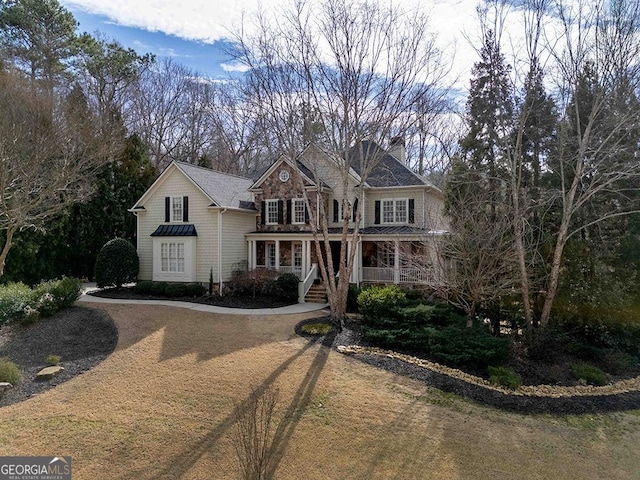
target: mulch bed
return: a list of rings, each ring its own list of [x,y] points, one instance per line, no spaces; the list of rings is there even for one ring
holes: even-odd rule
[[[262,308],[274,308],[291,305],[296,302],[287,302],[272,296],[261,296],[251,297],[226,295],[221,297],[215,295],[195,298],[193,297],[172,297],[153,295],[143,295],[136,293],[133,287],[123,287],[121,288],[113,288],[98,290],[89,293],[88,295],[105,298],[143,300],[159,300],[180,301],[233,308],[255,309]]]
[[[387,371],[415,379],[440,390],[456,394],[479,403],[506,410],[524,414],[576,414],[599,413],[640,409],[640,391],[631,391],[613,394],[594,395],[542,396],[518,394],[478,385],[452,375],[446,374],[388,355],[361,353],[347,353],[354,359]],[[348,322],[346,327],[340,332],[332,331],[323,342],[335,348],[353,346],[367,346],[358,331],[357,322]],[[304,320],[298,324],[295,330],[299,335],[306,336],[301,331],[302,325],[310,323],[330,323],[329,316]],[[478,372],[461,372],[474,375]]]
[[[18,323],[7,324],[0,329],[0,357],[8,357],[21,368],[23,378],[21,382],[0,396],[0,406],[5,406],[22,401],[64,382],[92,368],[109,356],[115,349],[118,338],[117,329],[113,321],[104,311],[83,307],[73,307],[48,318],[41,319],[31,326],[25,327]],[[46,366],[45,360],[48,355],[57,355],[61,357],[60,365],[65,369],[51,380],[35,380],[36,374]]]

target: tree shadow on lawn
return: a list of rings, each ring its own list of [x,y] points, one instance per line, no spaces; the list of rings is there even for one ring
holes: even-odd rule
[[[311,364],[275,432],[272,442],[274,454],[271,467],[272,473],[276,470],[285,453],[297,425],[302,415],[310,404],[312,395],[321,373],[326,365],[334,335],[330,334],[321,339],[317,338],[309,340],[303,347],[278,366],[263,382],[254,389],[254,395],[262,395],[297,359],[301,357],[313,346],[321,343],[319,350]],[[149,478],[175,479],[183,476],[206,454],[214,449],[217,442],[233,428],[239,412],[246,408],[250,399],[248,396],[240,403],[221,421],[201,439],[185,449],[179,454],[167,461],[163,469],[158,472],[149,472],[147,467],[143,471],[129,472],[121,479],[139,478],[140,479]]]

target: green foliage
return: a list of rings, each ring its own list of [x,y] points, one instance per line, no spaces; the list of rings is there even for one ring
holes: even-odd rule
[[[81,287],[80,280],[73,278],[64,278],[59,280],[43,282],[32,289],[22,283],[10,283],[0,287],[0,325],[9,321],[18,320],[25,325],[30,325],[42,317],[50,316],[63,309],[71,307],[80,295]]]
[[[619,374],[629,370],[631,368],[638,364],[638,359],[624,352],[617,350],[609,350],[603,355],[601,363],[606,372],[613,374]]]
[[[387,316],[376,315],[368,319],[362,330],[365,340],[383,347],[425,354],[437,361],[447,364],[480,367],[501,362],[508,357],[510,350],[509,340],[492,336],[488,328],[478,323],[470,328],[466,326],[466,319],[448,306],[441,304],[427,305],[419,304],[408,307],[398,307]]]
[[[7,357],[0,357],[0,382],[7,382],[13,385],[17,384],[21,381],[22,377],[21,371],[19,367]]]
[[[139,269],[139,259],[135,247],[127,240],[120,238],[115,238],[105,244],[100,251],[97,257],[95,267],[95,276],[98,287],[104,287],[115,286],[119,288],[126,283],[135,281],[137,277]]]
[[[141,280],[143,281],[138,281],[134,287],[134,291],[139,294],[142,295],[148,295],[152,293],[153,286],[154,282],[145,280]]]
[[[189,284],[185,284],[185,296],[195,298],[204,296],[207,292],[207,288],[201,284],[197,283],[191,283]]]
[[[36,296],[33,291],[26,284],[19,283],[10,283],[0,287],[0,325],[23,317],[25,308],[29,307],[34,310],[33,306],[36,302]]]
[[[183,283],[170,283],[166,285],[164,293],[167,297],[175,298],[180,297],[184,297],[186,294],[186,285]]]
[[[607,375],[603,371],[596,367],[588,364],[574,364],[571,368],[572,373],[574,377],[578,380],[582,380],[591,385],[601,386],[607,384]]]
[[[357,284],[350,283],[348,288],[347,297],[347,304],[346,308],[347,312],[353,313],[358,312],[358,297],[362,290]]]
[[[499,366],[500,367],[488,366],[488,372],[490,376],[489,380],[491,383],[502,386],[511,390],[515,390],[522,385],[522,378],[509,367]]]
[[[383,317],[393,313],[398,306],[405,298],[404,292],[395,285],[389,285],[385,286],[375,286],[364,289],[358,296],[358,306],[359,310],[366,319],[377,317]]]
[[[168,287],[168,283],[164,282],[152,282],[152,284],[150,288],[150,293],[151,295],[160,296],[164,296],[167,288]]]
[[[51,354],[53,355],[48,355],[45,359],[45,364],[49,366],[54,366],[59,364],[61,360],[61,358],[59,355],[55,355]]]
[[[291,273],[285,273],[276,278],[276,285],[278,296],[285,300],[289,301],[293,301],[297,300],[298,296],[298,289],[299,279],[295,274]]]
[[[214,284],[213,271],[213,267],[210,268],[209,278],[208,289],[208,293],[209,295],[213,295]]]
[[[258,268],[250,271],[239,271],[234,273],[231,279],[227,284],[231,295],[247,295],[251,296],[260,295],[273,295],[276,290],[276,280],[278,276],[278,272],[268,269]]]

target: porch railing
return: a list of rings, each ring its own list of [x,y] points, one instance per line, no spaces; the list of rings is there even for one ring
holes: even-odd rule
[[[362,281],[373,283],[396,283],[396,278],[399,283],[406,283],[432,285],[436,283],[436,276],[433,268],[415,268],[403,267],[398,269],[396,277],[396,269],[392,267],[362,267]]]
[[[299,282],[298,287],[298,303],[305,303],[305,297],[317,277],[317,273],[318,269],[317,264],[313,263],[311,268],[304,280]]]

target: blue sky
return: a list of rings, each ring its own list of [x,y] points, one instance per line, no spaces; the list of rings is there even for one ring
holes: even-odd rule
[[[80,24],[79,31],[94,34],[99,31],[109,39],[115,39],[128,48],[133,48],[138,54],[153,53],[157,58],[169,57],[186,66],[204,75],[215,77],[224,76],[228,74],[221,66],[230,64],[228,56],[224,52],[225,40],[216,40],[208,43],[201,40],[188,40],[159,31],[150,31],[143,27],[135,27],[122,25],[104,15],[87,13],[77,8],[66,6],[72,13]]]

